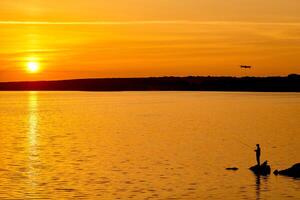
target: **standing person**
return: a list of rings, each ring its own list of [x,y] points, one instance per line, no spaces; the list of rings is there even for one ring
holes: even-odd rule
[[[258,144],[255,146],[257,147],[255,151],[256,153],[256,155],[257,165],[260,166],[260,158],[261,152],[260,145]]]

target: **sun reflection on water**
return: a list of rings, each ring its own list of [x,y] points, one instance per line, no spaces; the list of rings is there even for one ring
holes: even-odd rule
[[[30,149],[32,149],[36,147],[37,139],[37,134],[38,120],[37,113],[38,109],[37,92],[30,92],[29,95],[29,123],[29,131],[28,136],[30,147]],[[34,153],[33,151],[32,153]]]
[[[35,188],[36,184],[36,180],[38,177],[36,168],[36,164],[39,162],[38,149],[37,151],[38,141],[38,124],[39,126],[38,119],[38,93],[34,91],[30,92],[29,91],[28,104],[28,109],[29,113],[28,120],[28,136],[27,134],[28,142],[28,181],[32,188],[31,189]]]

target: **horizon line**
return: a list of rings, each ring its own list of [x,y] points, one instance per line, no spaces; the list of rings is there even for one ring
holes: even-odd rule
[[[279,77],[286,78],[292,75],[295,75],[300,77],[300,74],[296,73],[289,73],[291,74],[281,75],[263,75],[259,76],[251,75],[245,76],[223,75],[192,75],[174,76],[170,75],[162,76],[143,76],[123,77],[96,77],[76,78],[58,79],[38,80],[25,80],[5,81],[0,81],[0,85],[2,83],[12,83],[31,82],[47,82],[64,81],[83,80],[87,80],[106,79],[140,79],[159,78],[191,78],[189,77],[198,78],[225,78],[223,77],[230,78],[275,78]]]
[[[212,21],[190,20],[143,20],[121,21],[25,21],[5,20],[0,21],[0,25],[148,25],[163,24],[170,25],[174,24],[183,25],[194,25],[192,24],[199,25],[207,25],[224,24],[222,25],[232,24],[243,25],[241,24],[256,25],[289,25],[296,26],[300,25],[300,22],[264,22],[242,21]]]

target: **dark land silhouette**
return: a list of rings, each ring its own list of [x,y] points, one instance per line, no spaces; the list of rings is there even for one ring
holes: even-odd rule
[[[244,91],[267,92],[300,92],[300,75],[293,74],[283,77],[221,77],[205,76],[207,77],[200,76],[178,77],[160,77],[138,78],[107,78],[85,79],[64,80],[52,81],[13,82],[0,82],[0,91],[28,91],[32,90],[39,91]]]

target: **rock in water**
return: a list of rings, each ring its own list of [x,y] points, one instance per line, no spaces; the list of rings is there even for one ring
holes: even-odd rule
[[[260,165],[257,165],[250,167],[250,170],[256,174],[259,175],[265,175],[265,176],[270,174],[271,170],[271,168],[268,164],[266,160],[262,165],[258,166]]]
[[[288,176],[296,178],[299,178],[300,176],[300,163],[298,163],[294,165],[290,168],[283,170],[280,171],[276,170],[274,172],[275,175],[281,175]]]
[[[230,170],[235,171],[239,169],[236,167],[229,167],[227,168],[226,169],[226,170]]]

